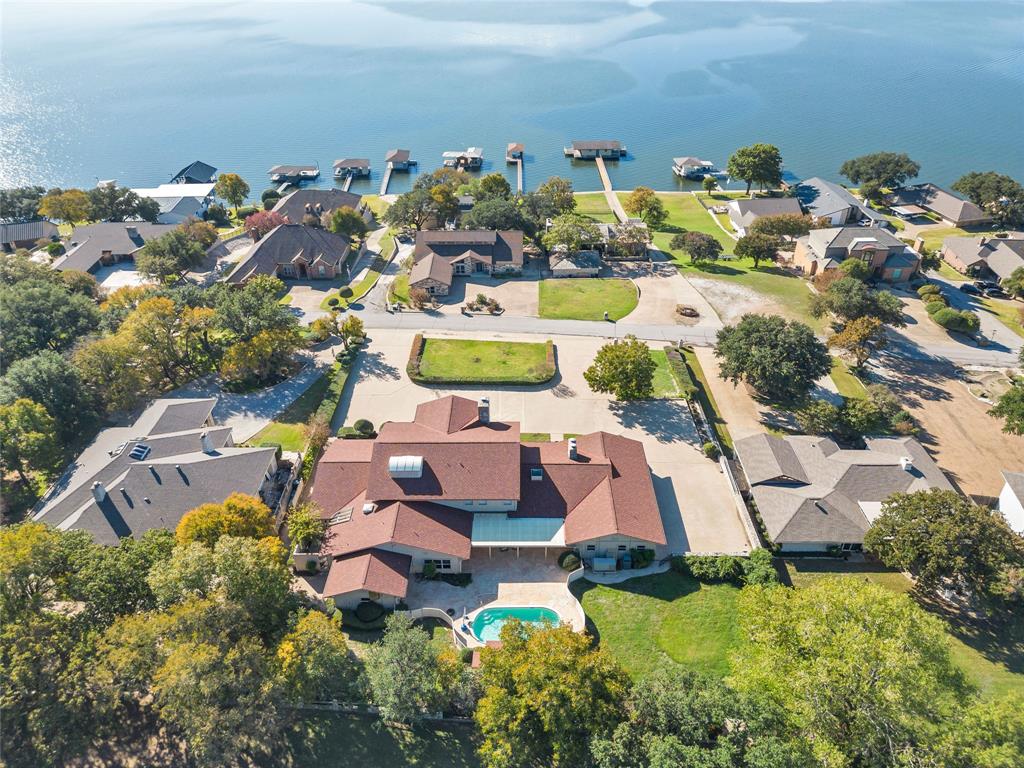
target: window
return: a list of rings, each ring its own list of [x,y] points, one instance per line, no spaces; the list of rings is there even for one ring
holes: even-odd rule
[[[334,525],[340,523],[349,521],[351,519],[353,512],[353,508],[349,507],[338,511],[328,519],[327,524],[330,525]]]
[[[466,506],[474,506],[475,502],[476,501],[470,500],[468,500],[464,502]]]
[[[586,547],[586,551],[596,551],[596,545],[587,545]]]
[[[323,265],[319,265],[321,266],[318,266],[318,274],[321,278],[325,276],[325,268]]]
[[[424,561],[424,566],[428,563],[432,563],[438,570],[450,570],[452,566],[451,565],[451,559],[429,559]]]
[[[539,481],[543,480],[544,474],[542,468],[536,467],[530,469],[530,477],[531,481]]]
[[[618,551],[623,552],[627,550],[627,546],[625,545],[618,545]]]
[[[647,549],[645,545],[639,544],[641,545],[637,545],[636,548],[638,551],[642,551]]]

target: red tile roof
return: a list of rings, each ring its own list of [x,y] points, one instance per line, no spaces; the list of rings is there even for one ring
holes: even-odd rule
[[[332,564],[327,576],[322,592],[322,596],[329,597],[361,590],[366,590],[401,598],[406,596],[410,568],[412,558],[408,555],[376,549],[372,549],[337,558]]]

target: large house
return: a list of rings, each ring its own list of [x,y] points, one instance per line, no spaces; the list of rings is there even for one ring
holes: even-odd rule
[[[75,270],[94,273],[104,266],[109,266],[125,260],[134,260],[136,253],[150,240],[155,239],[176,229],[178,225],[142,222],[100,222],[75,227],[66,245],[67,253],[52,264],[54,268],[60,270]]]
[[[902,282],[910,279],[919,271],[920,259],[918,254],[886,230],[860,227],[838,227],[834,228],[811,230],[808,235],[797,239],[791,264],[808,275],[814,275],[829,269],[833,269],[848,258],[858,258],[869,265],[873,277],[889,282]]]
[[[834,226],[855,225],[859,224],[874,227],[890,227],[889,221],[885,217],[854,196],[850,191],[839,185],[820,178],[814,177],[796,185],[794,192],[805,212],[818,219],[826,219]]]
[[[733,200],[728,205],[728,216],[733,227],[740,236],[746,235],[750,226],[760,217],[788,214],[802,215],[801,203],[795,198],[788,197],[772,198],[760,198]]]
[[[18,248],[32,248],[40,240],[52,240],[58,236],[58,226],[45,218],[31,221],[0,221],[0,248],[5,252],[12,252]]]
[[[311,215],[319,219],[324,213],[332,213],[341,207],[349,207],[357,211],[369,224],[372,220],[372,213],[360,195],[338,189],[298,189],[281,198],[272,209],[293,224],[301,224],[305,215]]]
[[[784,552],[820,552],[835,546],[844,551],[859,551],[862,547],[864,534],[880,513],[882,502],[894,493],[933,489],[954,490],[947,478],[916,439],[907,437],[866,438],[866,450],[841,449],[831,438],[812,436],[778,437],[762,433],[737,440],[734,446],[749,485],[749,492],[769,538]]]
[[[347,237],[327,231],[319,227],[286,223],[278,226],[260,239],[226,279],[229,284],[241,284],[257,275],[270,275],[285,279],[325,279],[330,280],[343,273],[344,265],[352,250],[351,242]]]
[[[974,203],[965,200],[948,191],[930,183],[926,183],[896,189],[886,200],[898,215],[911,216],[928,211],[938,216],[948,225],[959,227],[983,226],[992,224],[992,217]]]
[[[131,190],[140,197],[153,199],[158,203],[160,211],[156,222],[164,224],[179,224],[189,218],[203,219],[213,198],[214,182],[205,183],[174,183],[162,184],[154,188],[139,188]]]
[[[276,448],[235,448],[230,427],[214,425],[212,414],[216,399],[162,399],[154,401],[131,426],[110,428],[102,431],[35,506],[33,519],[63,530],[86,530],[99,543],[115,546],[122,537],[137,537],[154,528],[173,530],[185,513],[205,503],[218,503],[237,491],[259,497],[279,516],[283,514],[295,469],[278,462]]]
[[[523,233],[519,231],[467,230],[417,231],[413,258],[414,262],[409,279],[409,288],[420,288],[432,295],[443,296],[449,293],[454,275],[485,274],[495,275],[520,271],[523,266]]]
[[[941,254],[944,261],[961,273],[983,277],[993,276],[999,279],[1006,279],[1018,268],[1024,267],[1024,238],[996,238],[984,236],[982,237],[947,237],[942,241]]]
[[[375,440],[335,440],[329,444],[312,477],[310,499],[321,507],[329,525],[319,554],[328,569],[321,593],[343,607],[353,607],[367,598],[393,606],[406,595],[409,577],[430,564],[443,573],[459,573],[473,556],[486,557],[491,549],[577,550],[586,563],[597,557],[620,557],[631,549],[663,550],[667,541],[642,443],[602,431],[554,443],[521,443],[519,423],[491,421],[488,401],[448,396],[418,405],[413,422],[386,422]]]

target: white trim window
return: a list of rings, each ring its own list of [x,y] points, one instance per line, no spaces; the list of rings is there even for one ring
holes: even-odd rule
[[[428,559],[424,561],[424,566],[429,563],[433,564],[438,571],[444,571],[451,570],[452,564],[450,559]]]

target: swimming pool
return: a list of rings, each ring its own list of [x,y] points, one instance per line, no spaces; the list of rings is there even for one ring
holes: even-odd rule
[[[528,624],[542,624],[549,623],[555,625],[559,623],[560,617],[554,610],[542,607],[498,607],[482,609],[474,618],[472,627],[474,635],[483,642],[499,639],[500,630],[505,623],[512,619],[517,619]]]

